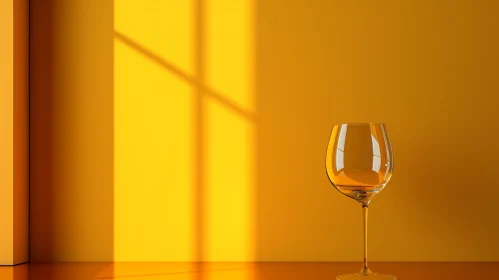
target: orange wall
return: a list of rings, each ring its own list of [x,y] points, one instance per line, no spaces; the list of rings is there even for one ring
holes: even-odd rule
[[[0,4],[0,10],[2,10],[0,35],[2,40],[6,44],[1,44],[0,51],[1,58],[0,69],[0,83],[1,87],[0,94],[0,103],[2,107],[0,109],[0,124],[1,134],[6,136],[0,138],[0,153],[2,156],[0,160],[1,193],[2,200],[0,204],[2,216],[0,230],[0,251],[2,252],[1,263],[13,263],[13,190],[14,180],[13,176],[14,172],[13,163],[13,132],[14,128],[13,111],[13,89],[14,91],[13,81],[14,77],[13,72],[14,55],[13,57],[13,37],[14,33],[13,24],[13,1],[2,1]]]
[[[31,20],[30,78],[31,94],[31,130],[30,171],[31,213],[30,258],[34,261],[108,261],[113,259],[113,95],[112,1],[64,1],[32,0],[30,4]]]
[[[28,28],[28,16],[27,1],[19,1],[1,0],[0,5],[0,39],[2,43],[0,47],[0,136],[0,183],[0,265],[19,264],[28,260]]]
[[[1,222],[0,229],[0,264],[4,265],[21,263],[28,260],[28,28],[28,16],[27,1],[12,1],[2,0],[0,4],[0,39],[2,43],[0,47],[0,131],[1,138],[0,143],[0,218]]]
[[[379,1],[375,2],[252,0],[236,1],[214,0],[169,1],[74,1],[71,6],[61,0],[31,1],[32,38],[31,83],[31,152],[31,253],[34,260],[109,261],[359,261],[362,253],[361,207],[335,191],[326,178],[324,163],[327,142],[332,124],[348,122],[386,122],[393,143],[396,163],[393,179],[370,207],[370,259],[388,261],[499,261],[499,241],[489,237],[499,235],[498,210],[483,198],[499,195],[496,179],[499,152],[494,142],[499,133],[494,123],[499,85],[496,81],[499,40],[494,36],[499,10],[495,1]]]

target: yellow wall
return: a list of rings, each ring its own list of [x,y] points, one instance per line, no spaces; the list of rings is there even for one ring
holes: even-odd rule
[[[495,1],[379,1],[375,2],[280,0],[113,1],[43,1],[31,1],[32,23],[32,79],[32,167],[32,255],[35,260],[196,261],[349,261],[361,259],[361,207],[335,191],[326,178],[324,163],[327,142],[332,124],[347,122],[386,122],[393,143],[396,165],[393,179],[371,205],[370,236],[370,259],[389,261],[499,261],[499,241],[489,237],[499,235],[498,209],[484,198],[499,196],[496,177],[499,152],[494,140],[499,134],[495,120],[495,108],[499,105],[497,75],[499,41],[495,35],[499,10]]]
[[[0,63],[0,194],[0,265],[9,265],[28,261],[28,77],[28,16],[27,1],[1,0],[0,5]]]
[[[253,229],[252,209],[254,128],[251,72],[252,53],[251,30],[251,1],[208,1],[201,6],[194,1],[159,1],[145,3],[134,1],[119,1],[115,3],[114,94],[115,214],[114,227],[115,261],[180,261],[191,260],[230,261],[246,261],[252,259]]]

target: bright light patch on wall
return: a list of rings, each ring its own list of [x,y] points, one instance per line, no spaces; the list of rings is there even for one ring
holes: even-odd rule
[[[114,24],[115,30],[124,34],[160,57],[164,60],[180,69],[188,74],[193,74],[194,56],[193,57],[194,37],[193,33],[195,23],[194,8],[194,0],[149,0],[145,1],[129,0],[117,0],[113,2],[115,7],[114,16]]]
[[[115,185],[114,210],[114,261],[191,261],[195,253],[194,234],[194,190],[193,185],[194,175],[194,115],[193,111],[194,95],[193,87],[163,65],[161,61],[175,65],[186,71],[190,70],[192,48],[191,44],[193,15],[190,1],[115,1],[115,32],[123,35],[115,37],[114,50],[114,181]],[[122,40],[124,35],[131,40]]]
[[[206,160],[205,164],[206,176],[206,214],[205,218],[206,224],[205,252],[207,260],[216,261],[253,261],[253,222],[254,202],[253,198],[254,180],[254,150],[255,126],[253,116],[253,66],[252,47],[253,5],[252,0],[233,1],[229,0],[207,0],[205,13],[206,21],[205,53],[206,57],[205,71],[207,85],[220,95],[222,99],[206,98]]]
[[[197,257],[205,261],[253,261],[253,240],[254,142],[255,132],[252,81],[252,1],[206,0],[200,7],[204,17],[198,18],[192,3],[181,1],[155,1],[144,4],[134,1],[119,1],[115,3],[115,188],[115,261],[198,261]],[[201,30],[194,30],[195,22],[202,19]],[[195,65],[203,65],[202,74],[191,68]],[[202,170],[196,170],[196,162],[203,158]],[[194,45],[193,38],[204,38],[203,42]],[[198,178],[204,179],[196,184]],[[199,127],[203,133],[199,136]]]
[[[207,177],[205,202],[207,207],[205,211],[206,228],[205,233],[205,244],[206,258],[212,261],[247,261],[252,259],[253,233],[253,183],[253,145],[252,141],[254,133],[253,124],[242,118],[222,105],[212,101],[207,108],[207,118],[208,122],[207,129],[206,146],[207,154],[206,169]]]
[[[205,47],[204,52],[206,56],[206,73],[208,86],[218,92],[223,93],[224,97],[241,107],[252,112],[254,108],[254,98],[251,89],[253,66],[253,61],[252,57],[253,51],[253,0],[205,0],[205,13],[206,23],[205,27],[206,35]]]
[[[193,251],[193,186],[193,130],[192,93],[191,88],[180,80],[120,41],[115,41],[115,176],[115,261],[185,261],[191,259]]]

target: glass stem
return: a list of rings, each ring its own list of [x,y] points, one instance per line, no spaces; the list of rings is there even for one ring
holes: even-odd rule
[[[367,203],[362,205],[363,209],[363,219],[364,247],[364,252],[363,267],[361,271],[359,272],[361,275],[365,275],[365,276],[373,274],[371,270],[368,268],[367,259],[367,234],[368,214],[368,207]]]

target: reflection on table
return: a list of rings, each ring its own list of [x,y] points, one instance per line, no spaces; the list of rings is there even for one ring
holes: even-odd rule
[[[90,280],[104,279],[134,280],[275,280],[279,279],[292,280],[332,280],[339,274],[354,272],[360,268],[360,263],[300,263],[33,263],[20,265],[12,267],[6,266],[0,267],[0,280]],[[467,279],[497,279],[497,272],[499,268],[499,263],[405,263],[401,262],[391,263],[371,263],[373,271],[392,274],[403,280],[422,279],[426,280],[437,279]]]

